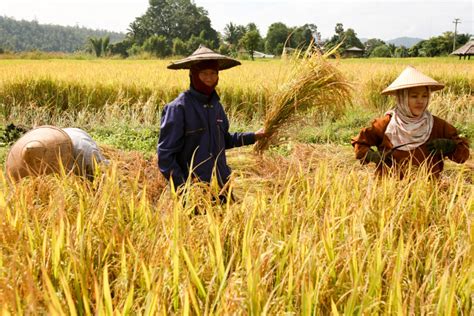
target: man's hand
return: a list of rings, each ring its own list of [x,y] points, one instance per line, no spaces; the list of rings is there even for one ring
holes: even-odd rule
[[[454,151],[456,147],[456,142],[450,139],[442,138],[438,138],[440,139],[434,139],[430,141],[427,143],[427,147],[430,152],[434,154],[441,154],[445,155],[450,153]]]
[[[270,136],[268,132],[267,134],[264,129],[265,128],[263,128],[259,129],[259,130],[255,132],[255,140],[257,141]]]

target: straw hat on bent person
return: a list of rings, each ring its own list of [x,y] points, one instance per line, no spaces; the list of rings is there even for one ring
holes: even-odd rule
[[[383,90],[381,94],[386,95],[396,95],[398,90],[407,89],[417,87],[426,86],[430,88],[430,91],[440,90],[444,88],[444,84],[440,83],[411,66],[409,66],[402,71],[402,72],[388,87]]]
[[[7,173],[12,179],[17,180],[30,175],[40,175],[54,173],[58,173],[64,168],[67,172],[71,170],[73,162],[73,146],[72,141],[68,134],[61,129],[54,126],[41,126],[28,132],[19,139],[11,148],[8,154],[6,162],[6,169]]]
[[[204,46],[200,45],[198,49],[194,51],[191,55],[183,59],[173,62],[166,67],[169,69],[191,69],[193,65],[198,64],[203,61],[211,61],[209,60],[217,61],[220,70],[228,69],[242,64],[239,61],[229,57],[219,54]]]
[[[88,179],[93,180],[94,175],[94,171],[96,164],[110,165],[110,161],[105,158],[97,144],[87,132],[78,128],[63,128],[63,131],[66,132],[72,141],[73,147],[74,166],[73,170],[75,174],[88,177]]]

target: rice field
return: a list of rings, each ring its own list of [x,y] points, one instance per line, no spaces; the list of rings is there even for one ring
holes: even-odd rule
[[[161,108],[189,84],[187,72],[166,70],[167,61],[77,60],[0,60],[0,100],[2,125],[12,122],[26,125],[51,124],[80,127],[90,131],[112,163],[109,167],[98,169],[93,183],[76,176],[57,175],[26,179],[13,184],[0,174],[0,314],[133,315],[181,314],[186,315],[343,315],[398,314],[473,315],[474,305],[474,159],[461,166],[448,161],[440,181],[430,180],[424,167],[414,170],[403,180],[373,178],[373,165],[362,166],[355,160],[347,139],[391,106],[391,100],[378,94],[409,63],[447,85],[445,91],[433,95],[429,110],[455,125],[474,144],[474,63],[450,58],[424,59],[331,60],[352,85],[351,100],[342,113],[327,112],[321,109],[305,112],[291,125],[285,126],[278,143],[259,156],[249,146],[228,151],[229,164],[234,170],[231,189],[236,197],[235,202],[219,206],[212,202],[217,186],[188,185],[186,196],[178,196],[170,191],[157,169],[155,151]],[[271,97],[287,73],[289,64],[283,60],[244,61],[242,66],[221,73],[218,89],[235,131],[254,130],[261,126]],[[8,144],[0,148],[1,169]]]
[[[188,73],[184,70],[174,71],[165,69],[169,61],[159,60],[133,61],[109,60],[0,60],[0,103],[4,112],[15,106],[27,106],[48,107],[50,111],[59,110],[79,111],[85,108],[89,111],[103,108],[107,104],[114,104],[127,107],[148,102],[159,108],[174,98],[189,85]],[[385,110],[388,106],[388,98],[379,96],[379,91],[388,84],[408,65],[412,65],[447,85],[443,95],[468,96],[463,104],[472,105],[472,92],[474,85],[473,64],[469,61],[459,61],[454,58],[436,59],[396,59],[387,64],[380,60],[350,60],[334,61],[352,83],[354,88],[353,102],[359,106]],[[270,96],[287,74],[288,63],[283,60],[266,60],[257,62],[244,61],[242,66],[225,71],[220,74],[219,93],[228,112],[241,115],[243,119],[262,114]]]

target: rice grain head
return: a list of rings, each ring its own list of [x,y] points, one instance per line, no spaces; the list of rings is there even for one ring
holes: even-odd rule
[[[342,111],[350,99],[350,93],[351,89],[350,84],[334,64],[328,61],[328,57],[334,54],[337,47],[322,55],[318,50],[311,46],[305,51],[297,51],[290,60],[291,65],[285,76],[285,78],[276,91],[270,98],[270,105],[265,114],[264,129],[271,136],[263,140],[260,140],[255,146],[255,150],[260,153],[268,148],[280,128],[284,125],[291,122],[293,115],[298,112],[303,112],[313,109],[323,109],[327,112],[337,113]]]

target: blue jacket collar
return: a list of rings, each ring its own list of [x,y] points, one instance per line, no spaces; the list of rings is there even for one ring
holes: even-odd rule
[[[212,102],[217,100],[218,101],[220,100],[219,96],[217,94],[215,90],[210,96],[208,96],[199,92],[192,87],[190,87],[189,90],[192,96],[197,99],[200,103],[204,103],[203,104]]]

